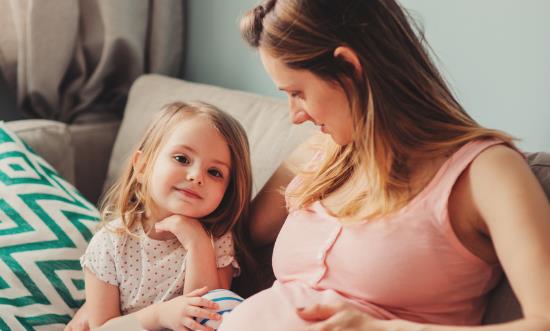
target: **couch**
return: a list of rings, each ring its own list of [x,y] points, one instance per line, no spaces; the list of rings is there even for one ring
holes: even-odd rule
[[[131,149],[147,126],[152,115],[163,105],[169,102],[179,100],[187,101],[200,100],[216,105],[234,115],[243,125],[248,133],[251,147],[254,181],[253,194],[257,193],[284,158],[302,141],[311,134],[312,126],[292,126],[288,117],[287,105],[284,101],[239,91],[230,90],[212,86],[188,82],[156,75],[145,75],[135,81],[130,92],[123,120],[119,122],[68,125],[50,120],[23,120],[8,122],[7,126],[56,168],[62,176],[75,185],[85,197],[96,204],[103,191],[119,174],[122,164],[128,157]],[[521,309],[505,277],[493,292],[483,322],[489,324],[515,319],[521,316]],[[548,197],[550,198],[550,154],[542,153],[535,153],[528,156],[529,164],[541,183]],[[244,278],[235,282],[235,290],[246,295],[258,289],[249,287]],[[272,276],[268,267],[263,284],[264,288],[271,281]]]

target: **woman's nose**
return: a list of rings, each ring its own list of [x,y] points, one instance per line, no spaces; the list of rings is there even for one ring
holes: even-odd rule
[[[300,111],[302,110],[296,112],[292,113],[291,112],[292,123],[295,124],[301,124],[306,121],[311,119],[307,114],[305,111]]]
[[[311,119],[311,117],[301,108],[297,106],[295,101],[292,98],[289,103],[290,113],[291,120],[293,124],[301,124],[306,121]]]

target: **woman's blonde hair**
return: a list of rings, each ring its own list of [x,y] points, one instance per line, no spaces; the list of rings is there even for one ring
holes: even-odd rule
[[[207,118],[227,142],[231,157],[231,163],[228,187],[220,204],[213,212],[200,220],[206,229],[215,239],[232,230],[234,226],[248,217],[252,188],[252,175],[248,140],[245,131],[238,121],[228,114],[211,105],[200,102],[187,103],[179,102],[174,102],[163,107],[151,124],[131,155],[139,152],[141,155],[135,167],[143,170],[143,185],[138,181],[132,160],[128,160],[125,168],[122,174],[104,197],[101,208],[103,224],[120,218],[123,224],[124,232],[131,235],[131,230],[135,223],[142,220],[153,204],[149,194],[148,180],[150,176],[160,148],[178,123],[194,117],[202,117]]]
[[[303,173],[304,183],[292,192],[295,208],[301,208],[325,197],[338,189],[359,171],[366,176],[366,189],[357,192],[332,213],[341,218],[355,218],[363,206],[369,206],[368,214],[359,216],[372,219],[394,212],[413,198],[409,186],[413,161],[433,159],[447,155],[471,140],[495,138],[511,143],[511,137],[499,131],[483,128],[468,115],[454,97],[424,48],[423,36],[405,11],[393,0],[357,0],[335,1],[307,0],[267,0],[246,13],[241,20],[241,35],[252,47],[261,48],[293,69],[308,70],[323,80],[340,86],[346,94],[350,106],[354,127],[353,142],[343,147],[331,142],[325,146],[324,159],[316,171]],[[360,73],[347,61],[333,54],[338,46],[346,46],[352,49],[358,57],[362,69]]]

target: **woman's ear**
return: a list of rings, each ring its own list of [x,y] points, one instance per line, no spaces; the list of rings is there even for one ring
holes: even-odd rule
[[[347,46],[339,46],[334,50],[333,55],[335,58],[339,58],[349,63],[354,67],[356,75],[361,76],[363,72],[363,69],[361,64],[359,58],[356,53],[353,49]]]
[[[139,149],[138,151],[137,151],[133,154],[132,159],[132,166],[138,183],[143,184],[143,164],[140,160],[142,153]]]

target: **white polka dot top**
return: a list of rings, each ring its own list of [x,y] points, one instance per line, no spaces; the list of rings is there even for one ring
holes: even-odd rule
[[[136,237],[125,234],[120,235],[108,229],[115,229],[121,226],[121,220],[115,220],[106,227],[101,228],[92,238],[85,253],[80,260],[82,267],[85,267],[97,277],[106,283],[118,286],[120,295],[121,314],[127,314],[141,309],[154,303],[169,300],[183,293],[183,288],[185,276],[185,261],[186,251],[177,239],[167,240],[155,240],[146,236],[140,223],[135,228],[134,233],[140,237]],[[214,241],[215,247],[217,268],[222,268],[231,264],[235,270],[234,275],[239,275],[239,266],[235,258],[233,243],[231,232]]]

